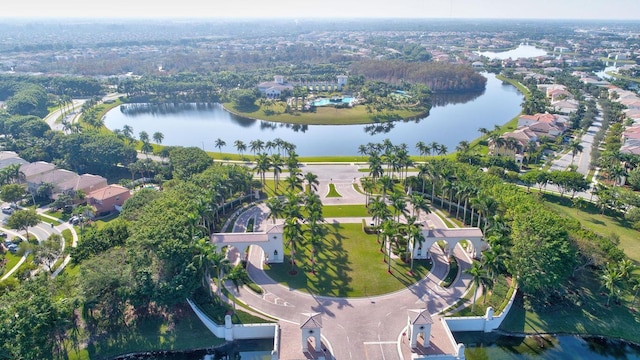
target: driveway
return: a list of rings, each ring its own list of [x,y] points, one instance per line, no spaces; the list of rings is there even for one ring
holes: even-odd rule
[[[334,359],[382,359],[403,359],[398,350],[407,322],[408,310],[428,308],[430,313],[436,313],[447,308],[463,296],[470,282],[470,277],[463,272],[470,267],[472,260],[460,246],[455,246],[454,255],[458,258],[461,274],[451,287],[443,288],[438,285],[448,272],[448,260],[445,254],[433,245],[433,269],[424,279],[405,289],[388,294],[355,298],[345,298],[318,296],[298,291],[275,282],[262,270],[264,255],[259,247],[250,247],[247,269],[251,278],[264,289],[264,293],[259,295],[244,287],[239,290],[229,288],[240,301],[263,313],[279,319],[282,326],[281,345],[281,359],[303,358],[300,342],[299,324],[304,313],[321,313],[323,317],[323,343],[331,353]],[[303,172],[310,171],[317,175],[320,180],[319,193],[324,204],[363,204],[366,198],[352,187],[362,175],[356,164],[336,165],[313,165],[303,166]],[[244,231],[250,218],[259,227],[263,232],[273,220],[265,220],[269,212],[265,204],[261,204],[247,210],[238,217],[233,231]],[[446,227],[438,215],[421,213],[420,220],[439,227]],[[323,194],[328,193],[329,181],[334,184],[342,198],[326,198]],[[330,218],[326,222],[361,222],[363,218]]]

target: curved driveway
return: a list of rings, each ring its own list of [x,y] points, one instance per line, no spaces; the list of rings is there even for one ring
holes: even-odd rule
[[[239,300],[257,310],[281,320],[282,327],[297,329],[303,313],[320,312],[323,316],[322,335],[334,358],[341,359],[403,359],[398,350],[402,334],[407,324],[407,310],[428,308],[430,313],[436,313],[448,307],[464,295],[471,278],[462,272],[471,265],[471,259],[459,245],[454,252],[460,265],[461,275],[451,287],[445,289],[438,285],[448,272],[447,256],[438,250],[433,252],[434,267],[425,279],[403,290],[383,295],[360,298],[343,298],[316,296],[292,289],[275,282],[262,271],[263,252],[257,247],[251,247],[247,269],[251,278],[263,288],[264,292],[261,296],[243,287],[238,291],[229,288]],[[308,165],[303,167],[303,172],[310,171],[317,175],[320,181],[318,191],[324,203],[363,204],[366,197],[353,189],[353,183],[362,176],[357,165]],[[238,218],[234,231],[243,231],[249,218],[254,218],[255,224],[261,224],[260,229],[265,230],[268,208],[262,204],[247,211]],[[299,331],[286,334],[284,330],[281,339],[281,354],[298,351],[301,358]],[[433,214],[421,215],[421,220],[444,228],[442,220]],[[342,198],[326,198],[329,182],[333,182]],[[326,219],[330,221],[360,222],[361,218],[348,219]]]

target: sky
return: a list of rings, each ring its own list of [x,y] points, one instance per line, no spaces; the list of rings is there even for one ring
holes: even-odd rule
[[[17,17],[59,18],[63,17],[82,18],[276,18],[445,18],[534,19],[605,19],[640,20],[640,0],[442,0],[263,0],[101,0],[9,0],[0,5],[0,18]]]

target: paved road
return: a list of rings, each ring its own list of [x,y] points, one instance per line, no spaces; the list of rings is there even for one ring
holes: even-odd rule
[[[389,294],[359,298],[344,298],[316,296],[294,290],[275,282],[262,271],[263,252],[254,246],[250,250],[248,271],[252,279],[265,290],[261,296],[245,289],[236,290],[229,288],[241,301],[264,313],[280,319],[282,324],[299,324],[303,313],[323,313],[323,325],[322,334],[326,343],[335,359],[363,359],[364,355],[368,360],[381,359],[388,360],[402,359],[398,345],[407,322],[407,310],[428,308],[431,313],[436,313],[448,307],[460,298],[467,289],[470,279],[463,271],[469,267],[472,260],[460,246],[455,247],[455,255],[459,260],[461,275],[452,287],[445,289],[438,285],[448,272],[448,258],[435,244],[432,250],[435,264],[427,277],[406,289]],[[314,164],[302,166],[303,172],[311,171],[320,179],[318,190],[324,204],[364,204],[365,196],[354,189],[354,177],[356,184],[363,173],[357,170],[362,166],[357,164],[327,165]],[[257,228],[264,230],[273,220],[266,220],[268,208],[262,204],[246,211],[238,217],[233,231],[245,231],[248,220],[253,218]],[[436,214],[421,214],[420,221],[440,227],[446,227]],[[283,348],[300,347],[300,338],[281,338]],[[330,182],[334,184],[342,198],[326,198]],[[325,219],[328,222],[361,222],[362,218]]]
[[[44,120],[50,127],[53,130],[63,131],[62,124],[61,122],[55,122],[62,114],[62,109],[58,109],[51,113],[46,116]],[[65,120],[71,123],[75,122],[80,114],[81,114],[80,110],[82,106],[86,100],[82,99],[72,99],[74,111],[70,113],[65,116]]]
[[[554,160],[550,169],[553,170],[565,170],[572,164],[577,166],[577,171],[585,176],[589,173],[594,136],[599,132],[602,126],[602,122],[601,109],[598,104],[598,114],[593,123],[581,137],[580,142],[583,148],[582,152],[578,154],[573,159],[571,152],[566,153],[559,158]]]
[[[45,240],[52,234],[60,234],[66,229],[70,229],[73,237],[72,245],[74,248],[77,244],[78,238],[76,233],[72,226],[67,223],[62,222],[52,227],[51,224],[44,222],[40,222],[35,226],[29,228],[29,234],[36,237],[40,243]],[[0,280],[4,280],[20,267],[26,260],[28,253],[25,253],[18,264],[4,274]],[[0,230],[6,232],[11,237],[19,236],[24,239],[25,232],[20,231],[20,232],[0,226]],[[54,277],[61,272],[70,260],[70,255],[67,255],[61,265],[56,269],[52,275]],[[0,222],[10,216],[0,212]],[[37,212],[42,215],[54,219],[51,217],[43,214],[46,209],[38,209]],[[64,244],[64,239],[61,239],[62,250],[64,250],[65,242]],[[4,204],[1,206],[5,206],[8,204]]]

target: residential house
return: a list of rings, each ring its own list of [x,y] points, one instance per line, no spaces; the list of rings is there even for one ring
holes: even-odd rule
[[[505,132],[501,137],[501,141],[492,142],[490,145],[490,152],[495,155],[506,156],[516,156],[519,152],[524,151],[529,143],[536,143],[538,140],[538,135],[527,127],[522,127],[510,132]],[[514,139],[519,145],[519,149],[513,146],[508,139]]]
[[[56,168],[53,164],[42,161],[36,161],[38,162],[29,163],[25,164],[20,167],[20,171],[24,176],[26,181],[28,181],[32,178],[44,173],[52,171]]]
[[[87,204],[93,206],[97,215],[106,214],[116,211],[120,211],[123,204],[131,195],[130,190],[122,186],[112,184],[97,190],[95,190],[87,194],[86,198],[87,200]]]
[[[66,182],[73,182],[77,181],[78,175],[74,172],[62,169],[53,169],[53,170],[31,176],[26,178],[27,188],[27,192],[35,193],[40,186],[46,184],[54,185],[52,191],[54,194],[63,192],[64,188],[61,186]]]
[[[79,191],[82,191],[85,195],[93,191],[101,189],[107,186],[107,179],[103,177],[98,175],[88,174],[84,174],[75,178],[71,178],[63,183],[59,184],[61,191],[68,194],[72,196]]]
[[[566,115],[577,112],[578,108],[579,108],[579,104],[577,100],[569,99],[553,101],[550,104],[554,111],[561,114]]]
[[[12,151],[0,151],[0,169],[2,169],[8,166],[15,164],[23,165],[28,163],[27,161],[19,157],[18,154]]]

